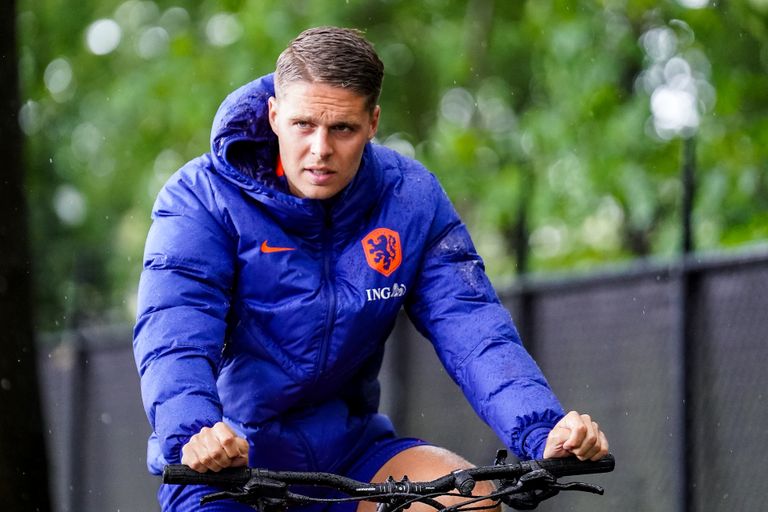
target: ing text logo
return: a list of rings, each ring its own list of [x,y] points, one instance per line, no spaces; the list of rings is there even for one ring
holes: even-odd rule
[[[405,294],[407,289],[405,284],[394,283],[393,287],[387,287],[366,289],[366,297],[368,302],[379,300],[386,300],[394,298],[403,297]]]

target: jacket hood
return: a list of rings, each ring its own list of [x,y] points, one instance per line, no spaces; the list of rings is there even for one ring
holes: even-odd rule
[[[242,86],[228,95],[219,107],[214,119],[211,132],[211,153],[218,171],[223,175],[250,189],[254,189],[260,184],[279,190],[284,188],[273,172],[278,150],[277,138],[271,128],[268,118],[268,99],[274,95],[273,75],[269,74]]]

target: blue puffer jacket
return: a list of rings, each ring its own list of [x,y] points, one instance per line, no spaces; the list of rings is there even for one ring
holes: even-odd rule
[[[275,171],[277,143],[267,121],[267,98],[273,94],[272,76],[266,76],[233,92],[219,108],[212,131],[212,151],[188,163],[169,180],[157,198],[145,251],[134,340],[135,358],[141,377],[142,396],[153,433],[149,441],[148,464],[152,473],[159,473],[165,463],[179,462],[181,445],[202,428],[223,419],[250,442],[250,466],[300,470],[337,470],[375,439],[392,431],[390,420],[377,413],[379,394],[378,375],[385,341],[401,308],[434,346],[444,366],[476,410],[515,453],[524,458],[541,455],[546,435],[563,412],[536,364],[523,349],[508,312],[500,305],[466,230],[437,180],[418,163],[381,146],[367,144],[357,176],[331,203],[292,197]]]

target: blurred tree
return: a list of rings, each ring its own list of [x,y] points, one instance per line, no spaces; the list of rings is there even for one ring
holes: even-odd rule
[[[36,366],[36,352],[34,344],[32,286],[28,248],[26,208],[22,161],[22,139],[18,123],[19,97],[16,51],[15,0],[0,5],[0,83],[0,152],[4,158],[0,194],[0,248],[0,323],[2,327],[2,354],[0,358],[0,458],[0,499],[4,511],[15,512],[37,511],[42,512],[50,510],[46,458]]]
[[[693,221],[697,248],[719,251],[768,239],[768,94],[768,1],[708,2],[704,0],[535,0],[508,2],[493,0],[349,0],[176,0],[85,0],[76,4],[50,0],[20,0],[18,22],[21,32],[20,65],[23,87],[22,126],[27,137],[27,160],[35,265],[46,270],[36,286],[41,325],[56,329],[76,322],[100,322],[130,318],[151,203],[160,186],[181,163],[207,150],[209,125],[219,103],[235,87],[273,69],[275,58],[290,38],[309,25],[334,24],[361,27],[375,44],[387,67],[379,141],[418,158],[438,175],[469,226],[497,284],[510,283],[525,265],[532,272],[581,269],[643,257],[674,257],[680,245],[681,140],[696,136],[699,176]]]

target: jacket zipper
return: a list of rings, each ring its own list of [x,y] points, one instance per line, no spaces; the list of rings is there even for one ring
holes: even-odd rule
[[[324,266],[323,273],[326,284],[326,288],[328,296],[328,309],[322,344],[320,348],[320,354],[315,378],[315,382],[319,381],[325,369],[327,361],[326,360],[333,328],[336,316],[336,296],[331,267],[332,244],[333,240],[331,225],[331,211],[326,211],[323,244],[323,262]]]

